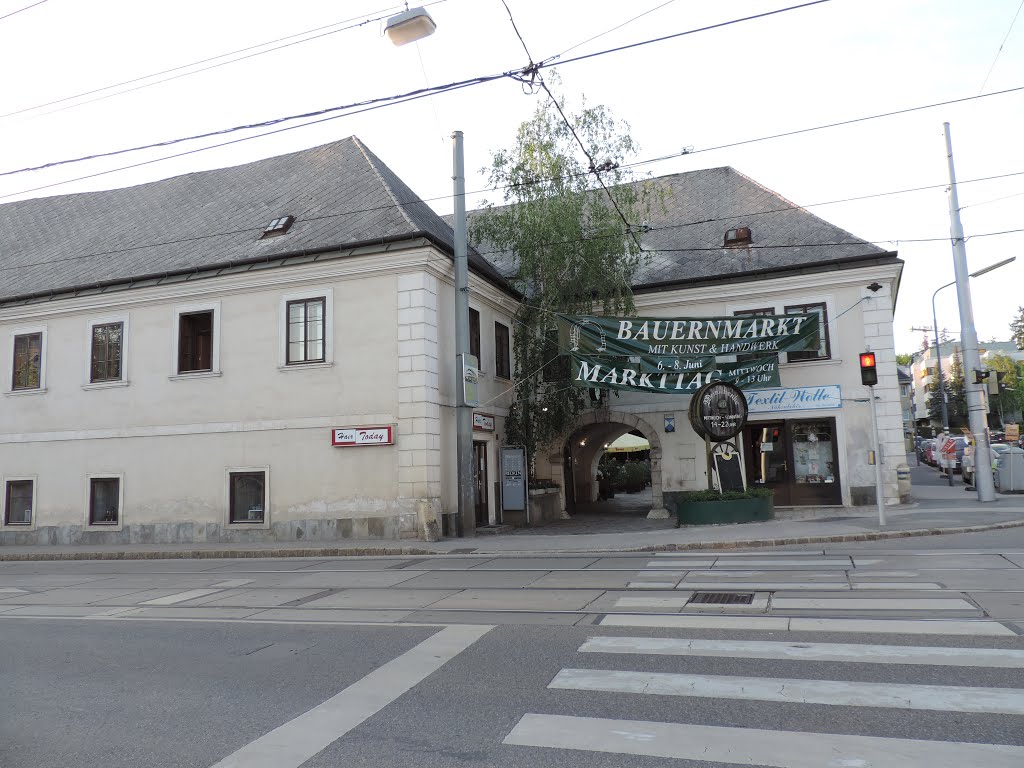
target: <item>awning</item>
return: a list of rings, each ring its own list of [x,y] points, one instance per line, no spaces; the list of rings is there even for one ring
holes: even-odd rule
[[[606,448],[606,452],[610,453],[629,452],[637,452],[650,450],[650,444],[645,438],[627,433],[618,438]]]

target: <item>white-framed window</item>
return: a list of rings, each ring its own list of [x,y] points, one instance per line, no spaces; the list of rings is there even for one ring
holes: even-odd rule
[[[127,364],[129,325],[129,316],[125,314],[90,319],[87,324],[86,359],[86,389],[95,389],[128,385]]]
[[[221,305],[219,301],[210,303],[187,305],[175,308],[172,332],[172,379],[221,375],[220,362],[221,336]]]
[[[36,513],[36,499],[37,477],[32,475],[29,476],[8,476],[3,478],[3,514],[2,523],[5,528],[18,529],[31,529],[35,527]]]
[[[227,527],[233,527],[270,529],[270,510],[269,503],[270,497],[269,466],[256,467],[231,467],[226,470],[226,490],[225,497]]]
[[[280,299],[279,322],[278,367],[282,370],[293,370],[329,366],[333,364],[333,289],[327,288],[283,295]]]
[[[45,326],[12,329],[9,336],[10,341],[8,349],[8,374],[4,391],[9,394],[37,394],[46,392],[46,370],[47,330]]]
[[[121,530],[123,526],[124,511],[123,506],[123,473],[91,473],[86,475],[86,528],[101,530]]]
[[[787,304],[784,309],[785,314],[817,314],[819,319],[819,331],[816,339],[817,343],[813,349],[787,353],[787,362],[793,362],[832,359],[827,306],[824,301],[798,304]]]

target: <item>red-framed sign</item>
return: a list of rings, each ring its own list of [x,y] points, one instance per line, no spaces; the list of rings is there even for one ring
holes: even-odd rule
[[[333,428],[332,433],[332,447],[344,447],[374,445],[390,445],[394,443],[394,426],[386,426],[360,427],[351,427]]]

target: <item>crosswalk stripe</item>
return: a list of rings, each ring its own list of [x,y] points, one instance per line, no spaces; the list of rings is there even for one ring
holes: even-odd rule
[[[636,581],[627,583],[627,589],[671,589],[675,588],[677,582],[675,581],[666,582],[662,581]]]
[[[989,768],[1020,768],[1024,763],[1024,747],[800,732],[762,730],[758,729],[531,714],[524,715],[503,742],[509,745],[579,750],[583,751],[682,759],[730,764],[770,766],[774,768],[821,768],[825,766],[857,768],[905,768],[912,765],[933,768],[963,768],[970,766]]]
[[[609,613],[598,622],[603,626],[693,629],[743,629],[776,631],[780,630],[923,635],[995,636],[1017,636],[1015,632],[999,622],[987,620],[914,619],[794,618],[763,616],[707,615],[638,615]]]
[[[147,605],[162,606],[173,605],[190,600],[216,593],[222,591],[219,589],[195,589],[174,594],[141,602],[140,605]]]
[[[863,582],[859,583],[852,583],[852,590],[859,590],[882,589],[889,590],[938,590],[943,588],[940,584],[923,582]]]
[[[788,609],[867,610],[930,611],[953,610],[962,611],[967,610],[977,611],[978,608],[965,600],[957,598],[937,599],[905,598],[774,598],[772,602],[773,608]]]
[[[669,673],[659,672],[583,669],[562,669],[547,686],[552,689],[774,702],[873,707],[966,713],[1024,715],[1024,689],[858,682]]]
[[[731,567],[778,567],[782,566],[805,567],[822,567],[852,569],[853,565],[848,558],[789,559],[781,558],[737,558],[721,563],[716,563],[716,567],[721,564]]]
[[[647,568],[708,568],[712,567],[715,561],[714,559],[692,560],[671,560],[666,559],[647,562]]]
[[[683,608],[693,595],[691,594],[684,594],[684,595],[669,597],[627,597],[619,598],[615,603],[615,608]]]
[[[689,656],[892,664],[916,664],[934,666],[982,667],[1016,669],[1024,669],[1024,650],[1004,649],[825,643],[803,643],[768,641],[711,640],[643,637],[594,636],[589,638],[578,650],[585,653],[596,653]]]

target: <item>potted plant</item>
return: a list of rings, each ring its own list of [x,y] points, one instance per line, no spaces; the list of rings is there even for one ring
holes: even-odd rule
[[[720,492],[716,491],[686,491],[664,492],[664,505],[675,512],[678,526],[689,525],[727,524],[770,520],[774,518],[773,491],[768,489],[750,488],[743,492],[735,491]]]

